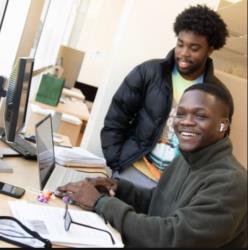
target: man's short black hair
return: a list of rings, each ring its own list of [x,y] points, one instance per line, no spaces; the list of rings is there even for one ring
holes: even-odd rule
[[[224,104],[227,108],[227,116],[229,120],[229,121],[231,125],[234,109],[234,105],[232,96],[230,92],[227,88],[227,87],[210,83],[205,83],[200,83],[194,84],[187,88],[184,92],[184,93],[192,90],[199,90],[210,94],[214,96]],[[225,134],[229,134],[230,132],[230,125],[228,129]]]
[[[223,47],[226,43],[226,39],[229,35],[227,28],[227,26],[218,13],[211,9],[205,5],[195,5],[197,6],[192,6],[186,9],[180,14],[176,18],[174,25],[174,31],[177,37],[180,31],[191,31],[197,34],[205,36],[207,39],[209,46],[217,50]]]

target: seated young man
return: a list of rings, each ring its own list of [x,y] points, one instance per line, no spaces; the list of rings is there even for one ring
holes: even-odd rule
[[[130,247],[242,247],[247,246],[247,171],[241,166],[232,153],[232,145],[228,135],[233,112],[233,103],[228,94],[221,87],[207,84],[196,84],[186,89],[181,97],[174,122],[174,128],[179,141],[180,153],[162,175],[156,187],[152,189],[138,187],[128,181],[105,178],[88,179],[77,183],[71,183],[58,188],[58,196],[67,195],[78,205],[105,217],[121,234],[125,246]]]

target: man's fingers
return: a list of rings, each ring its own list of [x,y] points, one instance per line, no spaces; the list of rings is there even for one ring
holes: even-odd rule
[[[69,192],[67,191],[72,192],[76,192],[80,187],[79,183],[77,182],[73,183],[69,183],[63,186],[58,187],[57,190],[63,192]]]

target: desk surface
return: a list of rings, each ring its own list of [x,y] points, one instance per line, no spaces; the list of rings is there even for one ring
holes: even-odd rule
[[[36,167],[37,162],[32,160],[25,160],[24,158],[17,156],[19,157],[7,157],[0,160],[5,162],[9,166],[13,168],[13,173],[0,173],[0,181],[18,186],[25,188],[26,191],[22,199],[35,200],[35,194],[26,189],[30,186],[30,190],[38,189],[38,170],[37,165]],[[1,207],[0,208],[0,213],[3,217],[3,215],[11,216],[11,212],[8,205],[8,201],[16,200],[16,199],[6,195],[0,194]],[[14,246],[0,240],[0,248],[11,248]],[[3,142],[0,142],[0,147],[3,147]]]
[[[28,188],[33,190],[34,189],[38,191],[39,189],[39,185],[37,161],[35,160],[27,160],[21,157],[21,156],[14,157],[10,156],[12,157],[5,157],[1,160],[9,166],[13,168],[13,173],[1,173],[0,171],[0,181],[4,182],[25,188],[26,191],[24,197],[23,195],[24,200],[26,196],[30,194],[27,191]],[[9,200],[15,200],[17,199],[4,195],[0,194],[1,206],[0,211],[1,209],[1,215],[10,215],[10,211],[7,202]],[[0,141],[0,148],[7,147],[4,143]]]
[[[9,166],[13,168],[13,173],[0,173],[0,181],[22,187],[25,189],[25,195],[20,199],[24,200],[28,200],[33,202],[38,203],[37,197],[39,193],[39,181],[37,161],[35,160],[27,160],[19,156],[15,157],[11,156],[12,157],[6,157],[0,160],[7,164]],[[6,215],[11,216],[11,211],[8,205],[8,201],[13,201],[18,199],[6,195],[0,194],[0,216]],[[49,201],[48,205],[64,207],[64,204],[60,198],[56,198]],[[12,245],[7,243],[0,240],[0,248],[14,247]],[[0,148],[7,147],[4,143],[0,141]],[[70,205],[75,209],[81,209],[74,205]],[[57,246],[52,246],[55,247]]]
[[[82,98],[77,98],[76,95],[82,96],[76,90],[66,90],[65,99],[64,97],[65,103],[63,103],[59,102],[57,106],[53,106],[49,105],[33,100],[31,103],[35,104],[41,107],[41,108],[54,110],[54,111],[67,114],[73,115],[79,118],[80,120],[87,121],[89,117],[89,111],[87,106],[82,100]],[[71,95],[67,93],[71,91]]]

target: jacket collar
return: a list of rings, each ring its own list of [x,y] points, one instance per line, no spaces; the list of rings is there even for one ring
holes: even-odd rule
[[[199,168],[207,163],[209,164],[218,160],[226,156],[227,155],[231,155],[232,153],[232,143],[229,137],[227,135],[226,137],[213,144],[206,147],[196,152],[194,152],[186,153],[181,151],[183,158],[190,164],[192,168]]]
[[[165,58],[161,60],[161,64],[164,69],[169,72],[171,72],[173,69],[175,63],[174,52],[175,49],[172,49],[172,51],[171,49]]]
[[[213,60],[209,57],[208,56],[205,67],[205,72],[204,77],[205,81],[210,82],[211,82],[214,74],[214,71]]]

